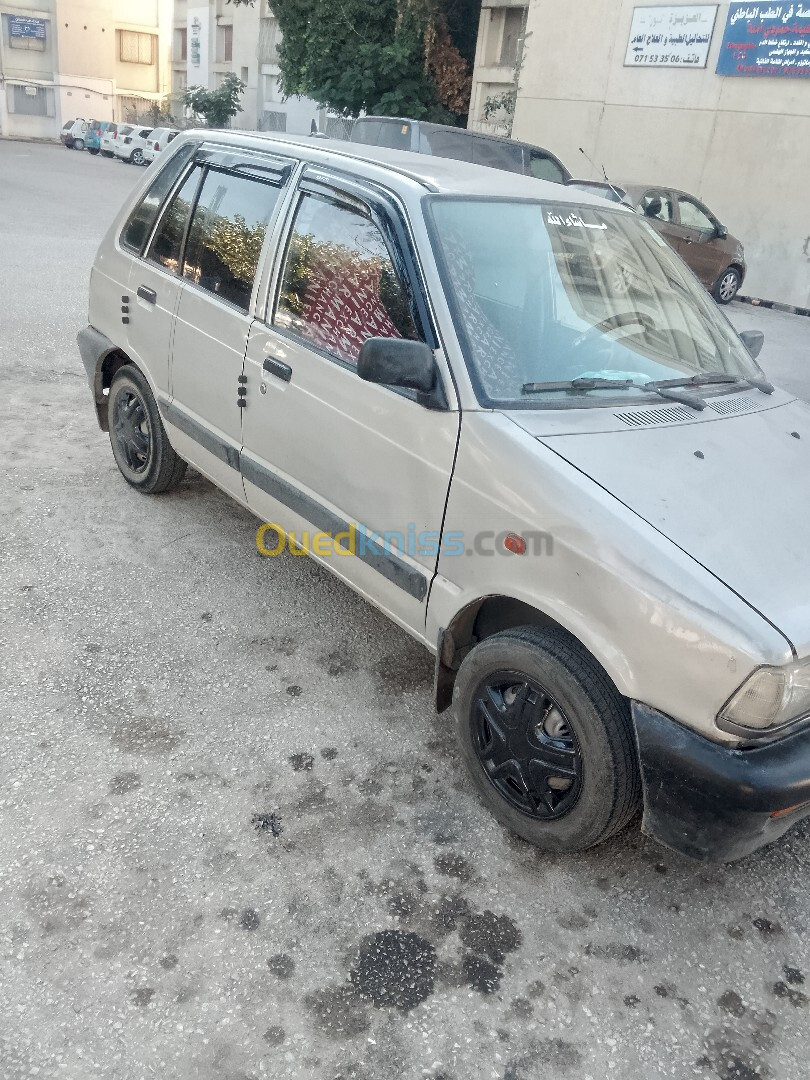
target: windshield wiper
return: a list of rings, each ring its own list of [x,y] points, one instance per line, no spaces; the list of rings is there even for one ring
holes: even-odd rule
[[[659,380],[648,385],[665,388],[678,387],[696,387],[712,384],[722,384],[745,383],[757,389],[766,394],[773,394],[774,386],[766,380],[757,376],[737,375],[721,372],[700,372],[691,377],[668,380]]]
[[[662,383],[638,383],[628,379],[614,379],[583,377],[565,382],[531,382],[523,385],[522,392],[526,394],[566,391],[586,391],[598,389],[626,390],[633,389],[652,392],[661,397],[684,404],[700,412],[706,408],[706,402],[695,394],[679,390],[674,387],[690,385],[689,381],[674,380]]]

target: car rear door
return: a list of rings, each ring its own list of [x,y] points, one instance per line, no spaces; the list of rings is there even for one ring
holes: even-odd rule
[[[306,172],[296,193],[285,243],[280,246],[265,319],[254,323],[247,346],[242,468],[248,504],[267,521],[295,533],[299,545],[305,543],[312,554],[403,626],[424,637],[426,598],[436,568],[443,517],[459,431],[459,416],[445,372],[448,409],[429,409],[418,403],[415,394],[362,381],[355,370],[360,346],[369,337],[417,337],[438,348],[416,262],[395,200],[361,184],[317,171]],[[315,534],[330,533],[334,542]]]
[[[243,369],[246,345],[253,314],[255,280],[263,248],[294,163],[275,154],[245,151],[223,147],[198,150],[193,168],[201,175],[190,222],[181,250],[182,283],[174,321],[170,382],[170,400],[163,413],[176,430],[173,434],[176,448],[219,486],[245,500],[238,460],[242,444],[242,410],[245,394]]]

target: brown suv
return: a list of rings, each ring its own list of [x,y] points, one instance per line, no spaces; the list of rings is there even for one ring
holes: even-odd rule
[[[625,203],[647,218],[660,234],[680,255],[719,303],[727,304],[736,296],[744,280],[746,269],[743,246],[704,204],[691,195],[675,189],[633,184],[617,184],[574,179],[568,185],[598,194],[612,201]]]

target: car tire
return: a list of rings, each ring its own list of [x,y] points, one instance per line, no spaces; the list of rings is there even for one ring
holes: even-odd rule
[[[462,755],[479,796],[496,818],[513,832],[540,849],[551,852],[574,852],[594,846],[622,829],[636,813],[641,801],[641,786],[629,707],[600,665],[571,635],[561,630],[526,626],[497,633],[475,646],[466,656],[457,675],[453,696],[457,734]]]
[[[712,293],[717,302],[724,305],[730,303],[736,296],[742,281],[740,272],[736,267],[730,266],[724,270],[718,279],[712,291]]]
[[[142,166],[144,163],[144,157],[143,152],[140,148],[136,148],[132,153],[130,157],[130,162],[137,166]]]
[[[114,458],[125,480],[144,494],[163,493],[180,483],[186,471],[186,462],[176,454],[169,441],[161,420],[157,404],[146,379],[138,369],[131,365],[125,365],[116,372],[111,384],[108,403],[109,434]]]
[[[102,156],[109,158],[113,158],[114,157],[114,153],[115,152],[102,150],[101,152]]]
[[[93,156],[95,156],[99,154],[99,149],[97,148],[88,148],[88,153],[92,155]]]
[[[73,148],[78,151],[84,151],[84,140],[80,138],[74,140]]]

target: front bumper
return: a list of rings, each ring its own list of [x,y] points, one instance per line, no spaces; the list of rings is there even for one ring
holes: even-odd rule
[[[637,702],[631,703],[644,791],[643,831],[665,845],[691,857],[710,862],[731,862],[780,837],[792,825],[810,813],[810,728],[772,743],[747,749],[736,749],[717,744],[661,713]]]

